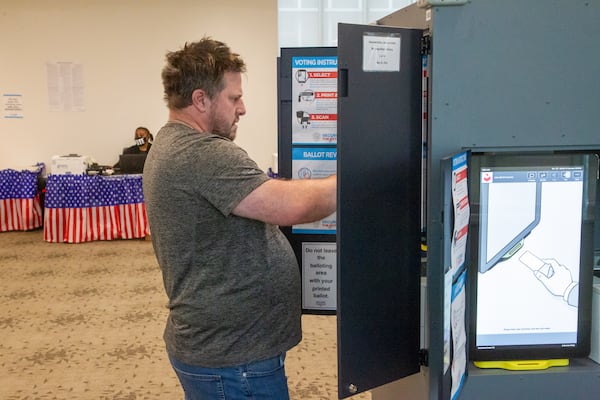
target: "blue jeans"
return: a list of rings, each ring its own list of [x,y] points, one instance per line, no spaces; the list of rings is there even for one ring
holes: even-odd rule
[[[285,353],[273,358],[233,367],[221,368],[204,368],[185,364],[169,356],[170,361],[179,379],[184,391],[186,400],[290,400],[284,366]]]

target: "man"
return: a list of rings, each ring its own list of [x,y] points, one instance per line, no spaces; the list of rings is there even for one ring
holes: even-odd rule
[[[291,247],[276,225],[286,226],[319,220],[333,213],[336,207],[336,176],[315,180],[270,180],[245,151],[234,143],[239,118],[247,112],[242,97],[242,74],[246,69],[245,62],[224,43],[206,37],[197,42],[186,44],[181,50],[168,53],[162,75],[165,97],[169,110],[169,121],[159,132],[146,162],[143,179],[145,199],[154,248],[162,273],[170,311],[164,334],[167,352],[188,399],[269,399],[284,400],[289,398],[284,366],[285,352],[301,341],[301,303],[299,268]]]

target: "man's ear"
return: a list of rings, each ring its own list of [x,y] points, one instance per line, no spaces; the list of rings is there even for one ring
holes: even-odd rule
[[[209,99],[205,91],[201,89],[197,89],[192,92],[192,105],[198,109],[199,111],[203,112],[207,111],[210,103]]]

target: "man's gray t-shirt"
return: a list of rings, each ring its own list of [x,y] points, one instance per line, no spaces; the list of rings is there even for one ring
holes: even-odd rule
[[[180,123],[169,122],[159,131],[146,161],[143,178],[143,189],[154,249],[162,272],[170,310],[164,336],[168,354],[185,363],[212,368],[233,366],[272,357],[288,350],[301,340],[301,317],[299,268],[292,247],[277,226],[233,215],[232,210],[251,192],[269,179],[248,156],[246,152],[230,140],[216,135],[201,133]]]

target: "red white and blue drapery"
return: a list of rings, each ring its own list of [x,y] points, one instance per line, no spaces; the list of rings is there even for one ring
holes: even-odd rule
[[[51,242],[59,242],[78,243],[87,241],[142,238],[150,234],[143,195],[141,175],[94,176],[80,175],[49,175],[46,184],[46,189],[44,223],[44,240]]]
[[[38,187],[38,178],[44,167],[43,164],[39,164],[30,170],[24,170],[20,171],[12,169],[0,170],[0,232],[9,231],[23,231],[36,229],[42,226],[42,213],[40,197],[40,193]]]

